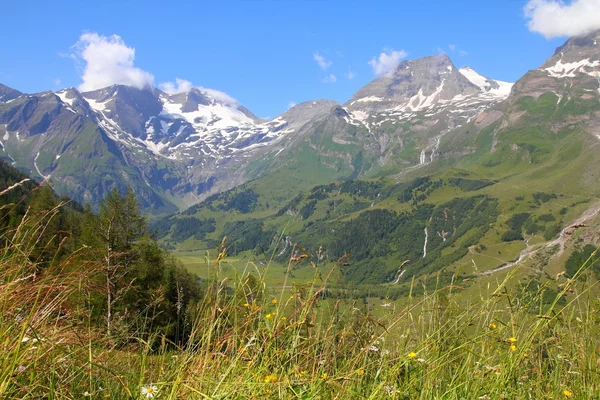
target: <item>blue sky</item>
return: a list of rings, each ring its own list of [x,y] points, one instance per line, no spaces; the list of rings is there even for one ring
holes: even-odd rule
[[[371,60],[379,60],[381,53],[404,55],[407,60],[446,51],[458,67],[468,65],[484,76],[513,82],[530,69],[537,68],[565,39],[562,31],[543,35],[531,32],[524,11],[527,1],[510,0],[494,1],[469,0],[453,1],[373,1],[363,2],[341,1],[196,1],[184,2],[107,0],[103,2],[55,1],[8,2],[4,3],[0,36],[0,82],[24,92],[33,92],[81,85],[84,62],[72,59],[77,50],[74,46],[85,31],[103,36],[120,35],[122,45],[135,49],[135,67],[152,74],[155,85],[180,78],[201,86],[226,92],[261,117],[274,116],[286,110],[289,104],[326,97],[344,103],[356,90],[376,77]],[[550,4],[552,0],[532,0]],[[598,0],[574,0],[583,3]]]

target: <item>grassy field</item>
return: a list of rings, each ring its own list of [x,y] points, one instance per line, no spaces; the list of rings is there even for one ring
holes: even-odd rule
[[[594,281],[586,278],[585,265],[573,279],[557,278],[558,292],[553,300],[543,303],[544,288],[520,292],[506,285],[521,270],[517,268],[474,285],[470,296],[463,296],[461,282],[428,291],[414,284],[409,295],[396,302],[368,300],[335,300],[321,297],[338,265],[331,265],[292,290],[271,290],[281,280],[249,279],[246,271],[233,267],[243,260],[211,259],[213,271],[202,303],[197,306],[195,321],[188,344],[180,348],[158,337],[108,337],[85,322],[85,310],[75,304],[67,308],[69,298],[77,294],[86,275],[63,270],[44,275],[33,281],[22,279],[16,256],[2,259],[2,289],[0,293],[0,340],[3,356],[0,362],[0,397],[8,399],[156,398],[163,399],[392,399],[593,398],[600,393],[598,307]],[[200,255],[189,255],[190,266],[197,261],[199,271],[205,267]],[[229,275],[230,292],[224,290],[224,275]],[[293,265],[285,266],[288,281]]]

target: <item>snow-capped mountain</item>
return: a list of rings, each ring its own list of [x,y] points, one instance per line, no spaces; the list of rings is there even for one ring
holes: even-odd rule
[[[114,141],[126,146],[135,147],[141,146],[159,156],[179,161],[196,160],[200,157],[217,158],[225,157],[250,146],[257,147],[265,144],[275,139],[284,132],[277,128],[281,126],[281,122],[269,122],[261,120],[244,107],[233,100],[217,96],[196,88],[188,92],[170,95],[159,90],[140,90],[124,86],[114,86],[90,92],[79,93],[74,89],[65,89],[56,93],[64,103],[73,109],[73,103],[79,100],[86,103],[98,123]]]
[[[441,137],[447,132],[470,121],[475,116],[505,98],[510,91],[511,84],[486,78],[467,68],[458,70],[447,56],[442,55],[403,62],[391,75],[379,77],[361,89],[344,106],[328,99],[302,103],[270,121],[261,120],[236,101],[219,92],[196,88],[184,93],[170,94],[154,88],[140,89],[119,85],[82,93],[73,88],[28,95],[0,85],[0,146],[6,159],[42,178],[50,178],[58,190],[79,200],[97,203],[111,187],[133,186],[140,194],[144,207],[163,210],[192,204],[213,193],[229,188],[284,167],[300,173],[309,166],[304,159],[297,159],[296,154],[314,154],[325,169],[334,170],[328,176],[338,178],[358,176],[392,161],[406,167],[429,163],[434,159]]]
[[[392,74],[380,77],[359,90],[345,106],[349,116],[348,122],[352,124],[362,124],[370,131],[378,130],[387,125],[401,122],[407,126],[409,131],[424,130],[428,127],[434,127],[428,135],[421,135],[421,139],[429,139],[418,146],[422,148],[419,158],[419,165],[431,162],[435,155],[442,136],[449,131],[469,122],[475,117],[495,104],[505,99],[510,93],[512,84],[483,77],[469,67],[457,69],[448,56],[444,54],[402,62]]]
[[[567,92],[572,92],[571,88],[575,88],[592,93],[597,93],[600,88],[600,31],[596,31],[584,36],[574,37],[566,41],[564,45],[558,47],[553,55],[538,68],[529,71],[514,85],[519,94],[536,97],[548,92],[560,93],[562,98],[566,100],[571,96]],[[565,91],[566,96],[562,96]]]

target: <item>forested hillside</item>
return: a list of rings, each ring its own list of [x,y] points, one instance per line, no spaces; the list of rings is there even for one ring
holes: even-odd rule
[[[115,189],[102,202],[98,213],[93,213],[88,205],[83,207],[69,198],[55,196],[50,183],[44,182],[40,184],[6,163],[0,161],[1,188],[0,201],[0,240],[5,250],[4,257],[14,257],[13,252],[20,248],[23,279],[35,279],[35,275],[53,275],[65,268],[86,278],[80,283],[86,287],[87,296],[71,300],[80,306],[85,306],[93,324],[103,329],[117,341],[127,341],[127,335],[134,332],[148,334],[159,332],[177,342],[185,340],[193,316],[186,310],[203,295],[198,279],[186,271],[179,261],[160,248],[149,232],[145,218],[140,212],[133,191],[122,194]]]

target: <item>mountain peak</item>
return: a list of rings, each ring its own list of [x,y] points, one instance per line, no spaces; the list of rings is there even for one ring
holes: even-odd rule
[[[578,76],[585,76],[593,78],[600,78],[600,30],[596,30],[586,35],[574,37],[567,40],[562,46],[558,47],[553,56],[548,59],[541,67],[540,70],[545,72],[550,76],[554,78],[574,78]]]
[[[596,30],[587,34],[578,36],[571,37],[561,46],[556,49],[554,56],[564,54],[574,55],[578,54],[586,55],[592,51],[597,57],[600,44],[600,30]]]
[[[22,94],[24,94],[19,91],[2,84],[0,84],[0,102],[6,102],[14,99],[22,95]]]
[[[350,101],[349,105],[363,103],[362,106],[376,101],[384,101],[393,106],[405,106],[414,111],[431,105],[442,100],[450,100],[456,96],[474,94],[479,91],[479,87],[475,85],[459,72],[449,57],[445,54],[430,56],[401,62],[393,74],[379,77],[356,92]]]

